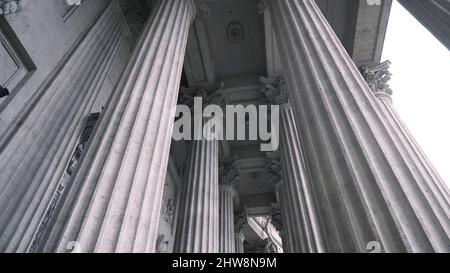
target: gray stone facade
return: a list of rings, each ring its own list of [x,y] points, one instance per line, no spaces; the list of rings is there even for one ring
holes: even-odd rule
[[[0,252],[103,252],[276,253],[367,252],[374,241],[382,252],[450,252],[450,192],[395,111],[391,98],[389,62],[379,63],[392,0],[380,1],[381,5],[369,5],[367,1],[327,0],[215,0],[106,0],[84,1],[52,0],[0,0]],[[202,107],[212,105],[279,106],[279,150],[270,153],[259,150],[262,140],[172,140],[176,102],[193,107],[193,97],[199,94],[204,100]],[[448,47],[448,1],[431,1],[427,4],[410,1],[400,2]]]

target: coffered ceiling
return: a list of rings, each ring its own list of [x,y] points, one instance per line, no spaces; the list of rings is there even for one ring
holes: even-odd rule
[[[282,73],[282,66],[279,58],[278,49],[269,13],[258,0],[208,0],[207,4],[212,13],[209,17],[197,19],[192,25],[188,42],[184,69],[186,82],[191,87],[203,87],[207,88],[215,85],[219,82],[225,82],[224,92],[227,104],[259,104],[261,96],[257,79],[261,76],[267,76],[272,77]],[[391,0],[382,0],[380,6],[368,5],[367,0],[315,0],[318,5],[346,49],[357,65],[379,62],[391,4]],[[222,141],[222,156],[237,156],[241,175],[240,200],[241,204],[246,206],[258,213],[263,213],[275,199],[273,186],[266,180],[268,176],[265,169],[265,155],[260,150],[259,143],[254,141]]]

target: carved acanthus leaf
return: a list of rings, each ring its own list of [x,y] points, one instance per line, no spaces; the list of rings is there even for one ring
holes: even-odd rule
[[[266,153],[266,167],[269,174],[269,175],[268,179],[271,184],[275,186],[279,183],[282,182],[282,170],[280,160],[278,153],[274,152],[270,152]]]
[[[372,91],[376,95],[387,95],[389,96],[393,94],[393,92],[388,83],[390,81],[392,74],[388,71],[391,64],[388,60],[384,62],[374,66],[364,66],[361,68],[362,74],[368,85]]]
[[[19,2],[19,0],[0,0],[0,15],[6,15],[14,13],[18,10]]]
[[[271,222],[272,224],[278,232],[281,232],[282,230],[282,218],[281,209],[279,203],[272,203],[271,208]]]
[[[178,100],[178,104],[186,105],[191,108],[194,106],[194,97],[202,97],[203,101],[203,107],[213,104],[217,105],[221,107],[224,107],[226,103],[223,91],[224,87],[224,82],[219,82],[215,88],[216,89],[209,90],[203,87],[193,88],[180,87],[180,94]]]
[[[248,214],[246,209],[243,209],[241,212],[236,214],[235,217],[235,232],[238,233],[242,232],[242,228],[246,225],[248,224]]]
[[[220,163],[220,184],[223,185],[227,185],[232,187],[237,190],[240,184],[240,178],[239,171],[236,159],[235,157],[229,157],[231,158],[222,159]]]
[[[270,238],[266,238],[264,241],[265,241],[265,244],[261,252],[266,253],[278,253],[277,248],[276,246]]]
[[[260,91],[262,95],[261,103],[266,104],[271,104],[280,105],[288,103],[287,88],[286,82],[284,81],[282,77],[272,78],[260,77],[259,82],[261,86]]]

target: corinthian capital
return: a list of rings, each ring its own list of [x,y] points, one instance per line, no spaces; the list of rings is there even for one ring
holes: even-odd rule
[[[388,83],[390,81],[392,74],[388,71],[391,64],[390,60],[385,62],[372,66],[362,66],[361,68],[363,76],[373,93],[377,96],[392,96],[393,92]]]
[[[199,96],[203,96],[203,102],[204,106],[206,106],[212,104],[218,105],[222,107],[226,106],[225,105],[225,99],[223,91],[224,87],[224,82],[219,82],[217,88],[211,91],[207,91],[206,89],[200,88],[199,91]]]
[[[241,212],[236,214],[235,217],[235,232],[238,233],[242,232],[242,230],[248,223],[248,213],[246,208],[244,208]]]
[[[196,8],[197,14],[197,18],[205,18],[211,15],[211,11],[206,3],[206,1],[204,0],[194,0],[194,1]]]
[[[267,104],[271,104],[280,105],[288,103],[287,90],[287,85],[282,77],[272,78],[260,77],[259,82],[261,86],[260,91],[262,95],[262,103]]]
[[[10,14],[15,13],[18,9],[19,0],[0,0],[0,15],[6,15]]]
[[[240,183],[240,177],[236,159],[235,157],[232,157],[221,160],[220,165],[220,184],[233,187],[236,190]]]
[[[268,179],[271,184],[275,186],[279,183],[282,182],[282,172],[280,160],[278,153],[274,152],[270,152],[266,153],[266,167],[268,171],[269,175]]]
[[[271,206],[271,222],[272,224],[278,232],[282,232],[282,226],[283,228],[282,221],[282,216],[281,209],[279,203],[272,203]]]
[[[215,88],[216,89],[209,90],[203,87],[190,88],[182,87],[180,89],[180,93],[178,99],[178,104],[186,105],[191,108],[194,106],[194,97],[202,97],[203,101],[203,105],[204,107],[211,104],[215,104],[224,107],[225,105],[225,98],[223,92],[224,86],[224,82],[219,82]]]

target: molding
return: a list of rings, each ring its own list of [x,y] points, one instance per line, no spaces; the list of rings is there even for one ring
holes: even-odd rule
[[[188,83],[190,87],[209,86],[215,83],[216,80],[215,67],[212,56],[212,52],[209,40],[208,39],[208,32],[205,20],[195,20],[191,26],[185,55],[184,69]]]
[[[203,107],[212,104],[218,105],[224,107],[226,103],[224,93],[225,82],[218,82],[214,88],[195,87],[191,88],[181,87],[180,92],[178,99],[178,104],[186,105],[191,108],[194,106],[194,97],[203,97]]]
[[[45,234],[51,227],[52,218],[56,217],[55,212],[63,201],[64,191],[71,188],[72,176],[76,170],[82,158],[83,153],[87,147],[90,138],[100,118],[101,113],[91,113],[88,118],[84,129],[75,148],[62,176],[53,194],[50,202],[44,214],[34,235],[30,246],[27,252],[35,252],[39,245]]]
[[[69,7],[63,16],[63,21],[66,22],[74,13],[81,5],[84,0],[65,0],[66,3]]]
[[[0,16],[0,47],[8,54],[3,58],[9,58],[14,63],[17,68],[9,76],[4,82],[0,82],[0,86],[8,89],[10,96],[0,99],[0,113],[4,108],[13,98],[19,89],[23,86],[26,81],[33,73],[36,69],[36,66],[27,51],[24,47],[7,21],[3,16]]]
[[[450,1],[446,0],[430,0],[426,1],[422,0],[399,0],[398,2],[410,13],[426,28],[445,46],[450,50],[450,22],[449,18],[450,14]]]
[[[277,42],[269,9],[263,9],[264,15],[264,27],[265,37],[266,59],[267,73],[268,77],[275,77],[282,74],[283,66],[282,66],[278,43]],[[263,8],[266,5],[263,3]]]
[[[368,65],[373,65],[380,62],[387,29],[390,12],[392,4],[392,0],[380,0],[382,1],[381,5],[370,5],[365,1],[360,1],[359,4],[355,30],[353,36],[353,43],[351,51],[351,55],[353,60],[357,66]]]

